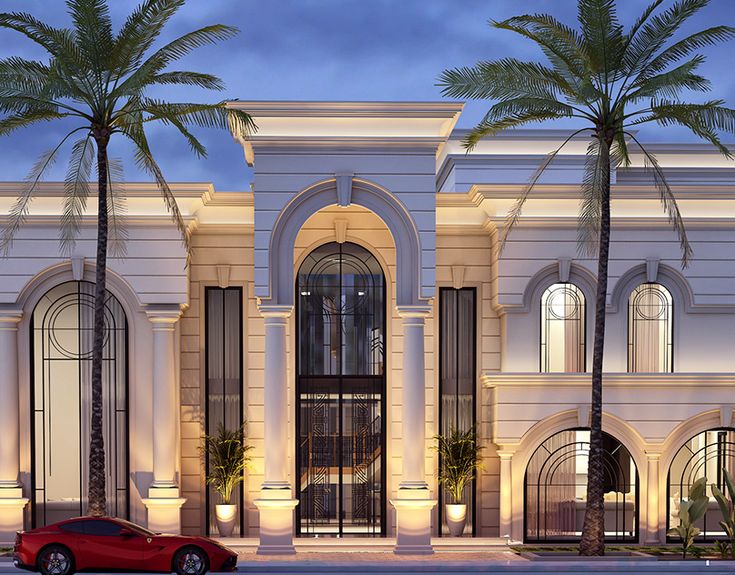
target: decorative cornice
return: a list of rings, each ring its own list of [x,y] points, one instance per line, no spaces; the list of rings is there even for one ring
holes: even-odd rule
[[[309,117],[314,118],[335,117],[358,118],[431,118],[442,117],[451,118],[462,111],[464,107],[464,102],[438,101],[425,101],[421,102],[401,101],[387,101],[383,102],[369,101],[243,101],[238,100],[226,102],[228,108],[243,110],[255,117]]]
[[[668,387],[672,388],[681,387],[700,387],[704,386],[717,387],[735,387],[735,373],[604,373],[603,378],[604,385],[608,387]],[[510,387],[535,387],[548,386],[571,387],[589,387],[592,373],[492,373],[486,372],[481,377],[483,386],[487,388]]]

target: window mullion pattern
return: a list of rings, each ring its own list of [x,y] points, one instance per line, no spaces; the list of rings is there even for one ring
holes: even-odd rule
[[[32,470],[33,482],[32,525],[40,526],[85,513],[87,505],[89,442],[89,425],[91,414],[91,369],[94,334],[94,283],[73,281],[61,284],[51,289],[34,309],[32,320],[32,387],[31,392],[32,414]],[[107,511],[110,515],[125,518],[128,514],[129,475],[128,470],[127,360],[128,346],[127,320],[120,302],[107,291],[105,305],[102,380],[103,396],[103,437],[106,454],[106,489]]]
[[[635,288],[632,292],[629,299],[628,328],[628,371],[634,373],[662,373],[673,372],[673,302],[670,292],[663,285],[655,283],[644,283]]]
[[[300,267],[297,279],[297,426],[297,468],[299,505],[296,509],[298,534],[330,536],[382,535],[385,531],[384,413],[384,375],[385,285],[382,270],[374,256],[360,246],[348,242],[324,244],[309,254]]]
[[[585,325],[586,324],[584,295],[578,287],[570,283],[555,283],[545,290],[541,299],[541,373],[561,372],[566,373],[585,372]]]
[[[205,290],[206,352],[205,409],[206,433],[211,436],[216,435],[221,425],[230,430],[235,430],[243,426],[243,373],[242,334],[243,330],[242,317],[242,289],[238,287],[220,288],[208,286]],[[208,485],[206,495],[207,521],[207,533],[216,533],[215,505],[220,502],[219,495]],[[232,502],[238,505],[239,519],[232,536],[240,536],[244,530],[243,483],[234,492]],[[209,462],[207,461],[205,470],[209,471]]]
[[[440,374],[439,389],[440,401],[439,410],[441,435],[449,435],[453,430],[466,431],[476,426],[476,391],[475,387],[476,371],[476,290],[472,288],[455,289],[451,288],[440,288],[439,314],[440,318]],[[462,500],[467,506],[467,522],[475,535],[476,527],[474,519],[475,481],[465,489]],[[440,490],[440,501],[441,533],[445,535],[449,531],[445,524],[443,504],[446,500],[446,494]]]

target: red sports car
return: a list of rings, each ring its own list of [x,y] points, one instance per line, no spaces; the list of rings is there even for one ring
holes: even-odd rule
[[[210,569],[217,571],[232,571],[236,570],[237,554],[231,550],[210,538],[158,534],[124,520],[113,518],[79,517],[32,530],[17,533],[14,549],[14,566],[32,571],[39,571],[44,575],[69,575],[80,570],[121,571],[174,572],[180,575],[202,575]]]

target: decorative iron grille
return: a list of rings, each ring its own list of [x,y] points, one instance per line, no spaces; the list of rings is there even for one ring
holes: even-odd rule
[[[634,289],[629,298],[628,372],[649,372],[658,373],[673,372],[673,302],[670,292],[663,285],[655,283],[644,283]]]
[[[721,491],[726,493],[724,471],[727,470],[731,476],[735,476],[735,429],[727,428],[718,428],[699,433],[686,442],[677,452],[673,459],[668,472],[667,487],[667,530],[679,524],[678,514],[681,501],[688,498],[690,486],[701,477],[707,477],[706,492],[710,499],[705,515],[695,524],[701,531],[697,541],[710,542],[719,539],[728,539],[719,522],[722,518],[720,509],[712,494],[711,485],[715,483]],[[678,540],[667,536],[667,540],[674,541]]]
[[[89,443],[91,410],[91,374],[94,314],[94,283],[73,281],[58,285],[45,294],[34,310],[31,322],[32,384],[31,390],[32,422],[32,475],[33,479],[32,526],[41,526],[84,514],[87,507]],[[105,306],[105,326],[102,375],[103,399],[103,433],[106,456],[106,484],[107,510],[110,515],[124,518],[128,517],[128,382],[127,377],[128,331],[127,320],[120,302],[108,291]]]
[[[586,504],[587,470],[589,450],[589,429],[573,429],[560,432],[550,437],[534,452],[528,464],[524,481],[525,536],[526,542],[572,542],[580,540]],[[604,519],[606,540],[620,542],[636,542],[638,537],[638,473],[629,451],[618,441],[610,435],[603,433],[604,466],[605,472],[604,495]]]
[[[296,284],[298,305],[297,382],[297,473],[299,504],[297,508],[297,532],[301,535],[346,536],[384,535],[385,531],[385,403],[385,282],[382,270],[376,259],[364,248],[352,243],[329,243],[314,250],[301,265]]]
[[[572,373],[585,371],[585,341],[586,337],[585,298],[583,292],[572,283],[558,283],[552,285],[544,291],[541,300],[541,373],[560,372]]]

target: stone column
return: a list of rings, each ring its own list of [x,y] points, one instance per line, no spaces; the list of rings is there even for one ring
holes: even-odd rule
[[[294,509],[299,502],[293,498],[292,489],[288,479],[288,455],[289,450],[288,437],[289,424],[288,417],[288,393],[287,370],[288,361],[286,343],[288,321],[294,306],[264,305],[259,308],[265,324],[264,409],[264,482],[261,487],[260,498],[254,502],[259,511],[259,529],[260,541],[257,554],[295,554],[293,543]]]
[[[12,542],[15,537],[15,532],[23,529],[23,511],[29,500],[22,495],[22,487],[19,481],[19,439],[20,433],[19,414],[18,348],[17,329],[23,313],[17,310],[0,310],[0,399],[0,436],[2,440],[0,444],[0,542]]]
[[[513,451],[498,451],[497,453],[500,459],[499,496],[499,533],[500,537],[511,537],[512,533],[512,461]]]
[[[390,501],[396,510],[397,536],[395,554],[430,554],[434,552],[431,543],[431,512],[437,501],[431,495],[426,479],[425,469],[426,449],[426,396],[425,381],[424,330],[425,320],[430,314],[431,308],[427,306],[399,306],[398,311],[403,321],[403,375],[402,379],[403,393],[402,417],[403,475],[398,491],[398,497]]]
[[[659,475],[660,453],[647,453],[647,495],[646,499],[647,509],[647,526],[645,538],[645,543],[657,545],[666,542],[660,540],[659,531],[659,516],[660,512],[659,505]]]
[[[181,314],[179,306],[168,306],[146,311],[153,328],[153,364],[152,368],[153,408],[153,481],[148,492],[148,498],[143,500],[148,512],[148,528],[156,532],[173,533],[179,534],[181,530],[180,510],[186,500],[181,497],[176,475],[179,410],[176,389],[177,382],[175,348],[176,324]]]

